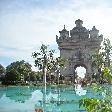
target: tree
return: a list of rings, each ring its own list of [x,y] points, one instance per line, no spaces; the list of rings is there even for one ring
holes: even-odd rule
[[[51,62],[51,66],[50,69],[51,67],[51,72],[55,72],[57,75],[57,80],[59,85],[60,70],[60,69],[64,69],[65,67],[66,61],[64,57],[57,57],[53,62],[52,64]]]
[[[83,98],[85,99],[81,99],[79,102],[79,106],[81,106],[81,105],[85,107],[85,109],[89,112],[112,112],[112,107],[109,101],[107,100],[102,100],[91,98]]]
[[[112,65],[110,63],[111,58],[111,54],[112,46],[109,39],[104,39],[103,45],[100,50],[97,50],[99,51],[95,53],[92,58],[93,58],[93,63],[92,63],[94,67],[96,67],[98,70],[100,74],[101,72],[102,77],[102,81],[103,79],[107,79],[109,83],[112,79]],[[112,99],[112,92],[108,87],[107,85],[106,88],[105,88],[101,86],[97,87],[98,86],[97,84],[95,88],[95,84],[94,87],[95,89],[96,87],[98,92],[100,88],[103,91],[101,92],[105,94],[105,98],[103,99],[87,98],[81,99],[79,102],[79,106],[81,106],[81,105],[85,107],[85,109],[89,112],[112,112],[112,100],[109,99]],[[101,68],[104,67],[103,71],[102,72]]]
[[[101,50],[97,50],[92,56],[92,70],[94,68],[95,70],[96,68],[98,73],[94,73],[98,76],[95,76],[99,79],[96,79],[100,81],[103,80],[103,76],[102,69],[100,69],[104,66],[102,65],[105,65],[105,60],[103,51],[102,53]],[[94,74],[93,73],[93,75],[94,75]],[[102,78],[102,79],[101,80],[101,78]]]
[[[15,84],[13,83],[18,81],[19,80],[20,80],[21,77],[20,76],[18,71],[14,69],[9,70],[11,71],[6,72],[5,78],[5,82],[7,82],[11,84]]]
[[[31,70],[31,65],[23,60],[22,61],[17,61],[12,63],[6,67],[6,77],[7,77],[7,74],[9,76],[10,75],[11,76],[12,75],[12,77],[11,77],[12,79],[9,78],[12,81],[13,80],[13,77],[18,77],[18,78],[15,78],[15,81],[20,81],[21,80],[21,76],[23,76],[24,77],[24,80],[27,80],[28,81],[29,80],[29,74],[32,70]],[[7,81],[7,78],[6,78]],[[14,76],[13,76],[14,75]],[[9,81],[9,80],[8,81]]]
[[[54,52],[56,51],[52,50],[48,50],[48,46],[47,46],[43,44],[42,44],[40,48],[40,52],[34,52],[32,55],[35,60],[35,66],[38,67],[39,70],[42,70],[43,74],[43,81],[45,86],[46,84],[46,74],[48,71],[51,75],[52,72],[55,72],[60,69],[58,68],[64,66],[64,59],[62,57],[54,58]]]
[[[103,43],[103,47],[102,45],[101,48],[96,51],[92,56],[92,67],[97,69],[97,70],[99,73],[99,77],[102,82],[104,78],[104,74],[105,76],[108,75],[108,79],[109,81],[109,76],[110,76],[108,71],[107,73],[107,67],[109,70],[110,65],[111,55],[112,46],[109,39],[104,39]],[[96,74],[98,74],[97,72]]]
[[[0,63],[0,75],[5,74],[5,69]]]
[[[95,84],[93,85],[92,85],[89,87],[93,90],[91,91],[100,92],[102,93],[106,96],[102,99],[90,98],[84,98],[80,100],[79,101],[79,108],[81,106],[85,107],[85,109],[89,112],[112,112],[112,102],[111,104],[112,100],[111,101],[112,97],[112,92],[110,88],[109,90],[109,86],[102,86]]]
[[[42,71],[37,71],[36,73],[35,71],[37,81],[42,81],[43,77],[43,75]]]
[[[39,70],[42,70],[43,74],[43,80],[45,87],[46,85],[46,74],[47,70],[50,70],[51,64],[53,62],[54,56],[53,58],[54,50],[48,50],[48,46],[47,46],[43,44],[42,44],[40,48],[40,52],[36,52],[32,53],[32,55],[35,60],[35,66],[39,68]]]
[[[111,56],[112,46],[109,39],[107,38],[108,39],[104,39],[103,45],[105,46],[102,47],[102,51],[103,49],[105,53],[104,52],[105,56],[105,64],[108,70],[108,71],[112,70],[111,69],[110,60],[111,62]],[[112,72],[110,72],[105,72],[104,76],[105,75],[109,78],[107,79],[110,83],[112,81],[110,80],[112,76],[109,74]],[[110,69],[111,70],[109,70],[109,69]]]
[[[36,74],[37,73],[33,71],[29,73],[29,81],[37,81]]]
[[[6,71],[4,67],[0,64],[0,80],[2,81],[5,75]]]
[[[102,50],[104,50],[105,58],[107,68],[108,67],[110,67],[110,62],[111,58],[109,57],[111,57],[111,53],[112,47],[110,40],[107,38],[108,39],[104,39]]]
[[[102,66],[105,62],[104,55],[104,53],[99,50],[95,50],[97,51],[92,55],[92,67],[98,68]]]

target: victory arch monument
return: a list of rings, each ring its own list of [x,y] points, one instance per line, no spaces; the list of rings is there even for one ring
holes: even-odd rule
[[[91,30],[87,30],[84,26],[83,28],[83,21],[79,19],[75,21],[75,26],[70,32],[65,29],[65,25],[64,24],[64,29],[61,31],[59,31],[60,35],[59,38],[56,34],[56,41],[58,45],[60,52],[60,56],[61,56],[68,60],[66,65],[65,69],[60,71],[60,75],[61,74],[67,77],[72,77],[76,68],[80,66],[84,67],[86,70],[85,78],[91,78],[91,76],[94,72],[94,70],[92,68],[92,63],[91,56],[96,50],[100,48],[100,45],[103,40],[103,35],[99,35],[99,30],[96,29],[94,25]]]

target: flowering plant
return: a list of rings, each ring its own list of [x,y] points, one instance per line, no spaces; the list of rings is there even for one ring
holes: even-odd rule
[[[83,85],[87,85],[88,82],[87,79],[81,79],[79,82]]]

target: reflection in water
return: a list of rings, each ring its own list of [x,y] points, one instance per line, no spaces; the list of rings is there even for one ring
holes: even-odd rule
[[[28,86],[24,87],[20,86],[16,86],[18,87],[8,87],[6,90],[6,97],[9,97],[10,99],[16,101],[14,102],[19,102],[23,103],[30,98],[31,98],[32,93],[31,95],[31,93],[35,90],[31,88]]]
[[[75,85],[75,87],[70,86],[68,87],[59,87],[61,88],[54,86],[56,87],[47,87],[46,92],[44,89],[46,88],[28,87],[18,87],[20,86],[14,87],[7,87],[6,89],[0,90],[0,94],[2,90],[3,92],[2,96],[1,94],[0,103],[0,112],[4,111],[7,112],[34,112],[34,110],[38,108],[42,108],[44,111],[45,112],[73,112],[78,110],[82,110],[84,108],[79,108],[79,104],[78,102],[82,97],[83,99],[83,95],[85,95],[84,97],[88,96],[92,97],[93,96],[97,97],[101,97],[101,95],[99,96],[95,96],[95,94],[90,91],[88,93],[86,89],[85,91],[80,85]],[[75,92],[74,90],[75,88]]]
[[[42,109],[42,103],[43,102],[39,101],[35,104],[35,109]]]
[[[1,88],[3,87],[0,87],[0,98],[2,98],[2,97],[5,93],[5,87]]]
[[[86,95],[87,90],[85,90],[80,86],[82,85],[75,85],[75,88],[76,94],[80,95],[78,96]]]

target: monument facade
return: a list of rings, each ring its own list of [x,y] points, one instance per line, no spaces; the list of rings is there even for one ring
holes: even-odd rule
[[[60,56],[61,56],[68,60],[66,64],[66,66],[64,70],[60,70],[60,74],[61,74],[67,77],[72,77],[76,68],[80,66],[84,67],[86,69],[86,73],[85,77],[87,78],[91,78],[92,73],[94,72],[92,68],[92,64],[91,55],[97,50],[95,49],[99,49],[102,41],[103,41],[103,35],[99,35],[99,30],[96,29],[94,25],[91,30],[87,30],[84,26],[83,28],[83,21],[79,19],[75,21],[76,26],[71,30],[70,31],[70,32],[66,30],[65,26],[64,24],[64,29],[61,31],[59,31],[60,35],[59,38],[56,34],[56,41],[58,45],[60,52]]]

